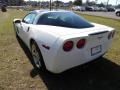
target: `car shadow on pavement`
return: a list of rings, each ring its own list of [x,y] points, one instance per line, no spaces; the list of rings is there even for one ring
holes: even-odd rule
[[[101,58],[101,59],[89,63],[66,71],[60,74],[53,74],[47,71],[41,71],[34,68],[31,70],[30,74],[32,78],[33,78],[38,75],[40,76],[48,89],[49,90],[120,90],[120,66],[112,62],[112,61],[105,58]],[[23,42],[18,38],[18,41],[21,47],[32,64],[32,58],[29,50]]]

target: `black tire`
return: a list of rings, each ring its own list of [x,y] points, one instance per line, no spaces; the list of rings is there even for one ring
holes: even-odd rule
[[[17,31],[15,29],[15,36],[18,38],[19,37]]]
[[[120,12],[116,12],[116,15],[119,16],[120,16]]]
[[[19,32],[16,31],[16,28],[14,23],[13,21],[13,25],[15,34],[16,37],[20,37],[18,35]]]
[[[43,59],[41,52],[36,42],[34,41],[32,41],[31,44],[31,53],[33,61],[33,64],[34,68],[41,70],[46,70],[46,67],[44,62]],[[35,58],[35,57],[33,53],[34,52],[33,47],[37,48],[36,49],[35,53],[36,52],[37,52],[39,57],[40,57],[39,60],[38,59],[36,63]],[[38,58],[38,57],[37,56],[37,58]]]

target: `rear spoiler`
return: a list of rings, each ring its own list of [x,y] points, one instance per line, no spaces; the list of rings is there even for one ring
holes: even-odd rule
[[[103,34],[108,32],[110,31],[101,31],[103,32],[98,32],[89,34],[90,36],[93,35]]]

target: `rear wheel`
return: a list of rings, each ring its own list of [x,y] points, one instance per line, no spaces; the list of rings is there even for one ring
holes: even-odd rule
[[[41,53],[39,48],[35,41],[32,41],[31,46],[31,55],[32,53],[34,67],[38,69],[43,69],[41,70],[46,69],[45,66]]]

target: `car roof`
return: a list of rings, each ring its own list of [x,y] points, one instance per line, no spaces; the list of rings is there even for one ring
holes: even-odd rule
[[[52,11],[45,9],[41,10],[34,10],[29,13],[35,13],[39,14],[43,13],[56,12],[73,12],[71,11],[58,9],[56,10],[57,9],[50,10]]]

